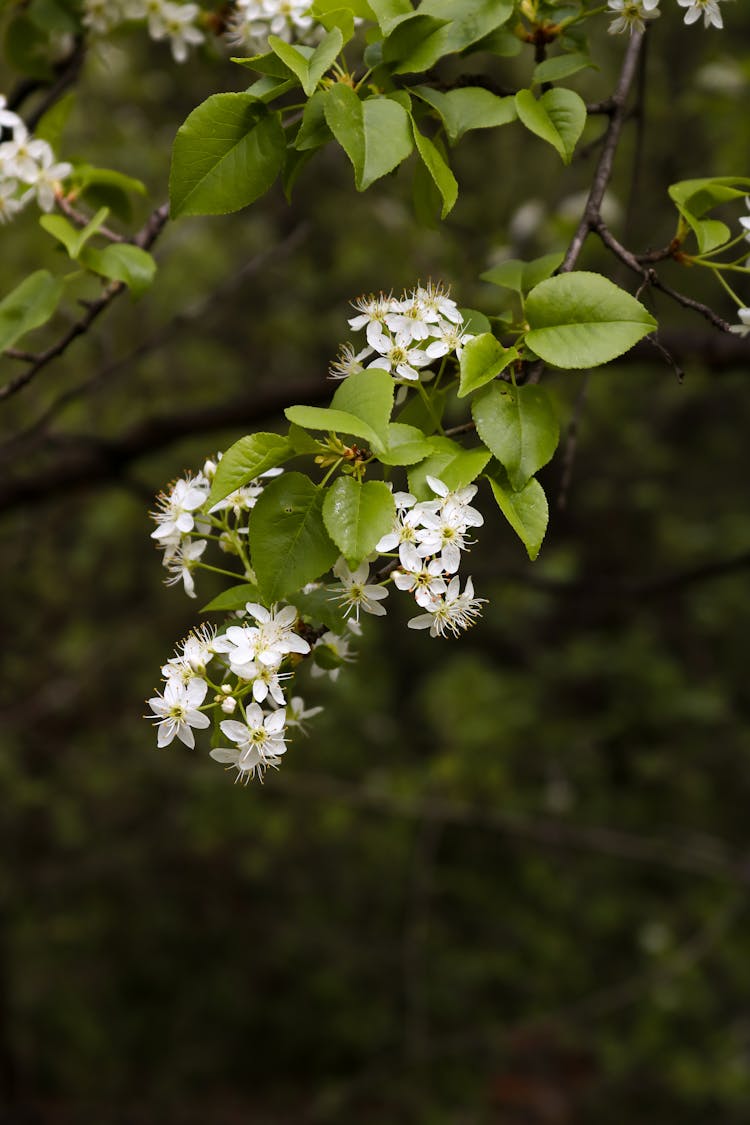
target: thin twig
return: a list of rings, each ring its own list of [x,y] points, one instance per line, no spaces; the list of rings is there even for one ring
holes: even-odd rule
[[[85,334],[96,320],[126,288],[124,282],[112,282],[107,284],[101,296],[95,300],[88,303],[85,315],[73,324],[61,338],[43,352],[34,355],[27,370],[16,376],[0,387],[0,401],[7,399],[29,384],[50,362],[63,354],[76,338]],[[168,216],[168,205],[164,204],[155,210],[133,241],[140,248],[149,249],[153,244],[166,223]]]

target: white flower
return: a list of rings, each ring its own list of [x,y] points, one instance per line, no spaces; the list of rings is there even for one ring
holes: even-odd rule
[[[151,537],[162,542],[179,542],[180,537],[191,532],[195,526],[195,511],[204,505],[208,495],[209,485],[201,473],[193,480],[189,475],[183,479],[178,479],[167,493],[160,494],[157,498],[157,511],[149,513],[158,525],[155,531],[151,533]]]
[[[25,131],[25,127],[20,117],[15,113],[7,109],[7,100],[5,96],[0,95],[0,129],[10,129],[14,136],[17,131]]]
[[[376,329],[371,334],[368,328],[368,340],[380,356],[369,363],[368,368],[380,368],[408,381],[419,381],[419,369],[429,365],[430,359],[422,349],[410,347],[411,339],[410,334],[398,331],[394,337]]]
[[[478,489],[473,485],[451,492],[443,482],[428,475],[426,479],[433,491],[441,497],[442,501],[437,511],[425,511],[422,517],[423,527],[417,533],[419,553],[424,557],[439,554],[443,570],[449,573],[456,573],[460,564],[460,551],[467,549],[466,533],[469,527],[482,525],[484,521],[480,512],[468,505]]]
[[[440,358],[453,352],[460,358],[465,345],[474,339],[474,335],[465,331],[461,325],[452,324],[446,320],[438,325],[439,338],[427,345],[425,352],[430,359]]]
[[[24,125],[14,131],[14,140],[3,144],[3,162],[7,169],[7,174],[15,177],[28,184],[34,182],[38,172],[39,163],[51,152],[46,141],[30,137]]]
[[[230,626],[224,635],[218,638],[215,643],[216,651],[227,653],[231,670],[243,679],[254,680],[261,674],[257,665],[274,670],[278,668],[286,655],[293,653],[304,655],[310,652],[310,644],[291,629],[297,619],[297,609],[293,606],[287,606],[276,612],[254,603],[248,603],[245,610],[258,621],[258,626]]]
[[[402,565],[407,566],[407,550],[419,541],[419,529],[422,525],[422,518],[425,510],[422,505],[416,505],[410,508],[400,507],[397,502],[397,514],[393,529],[379,540],[375,548],[378,553],[383,554],[391,552],[398,548],[399,556]],[[410,497],[413,505],[415,497]]]
[[[486,599],[474,597],[472,578],[467,579],[464,592],[460,593],[460,578],[454,575],[444,596],[436,598],[426,613],[409,620],[408,627],[417,630],[429,628],[431,637],[442,636],[449,632],[456,636],[462,631],[470,627],[481,614],[481,605],[485,603]]]
[[[417,603],[422,608],[427,608],[434,603],[436,597],[445,593],[448,587],[443,577],[443,567],[440,561],[436,560],[426,563],[411,544],[406,544],[400,554],[401,568],[395,571],[393,576],[395,584],[399,590],[413,592]]]
[[[164,564],[172,576],[165,580],[165,585],[174,585],[182,581],[187,595],[192,598],[196,598],[193,571],[197,565],[207,545],[207,540],[192,541],[188,536],[165,556]]]
[[[236,0],[236,9],[230,19],[227,36],[230,42],[245,44],[256,53],[263,53],[268,50],[268,35],[273,34],[289,43],[302,42],[312,46],[320,37],[324,28],[306,14],[311,6],[310,0]]]
[[[178,647],[178,655],[170,659],[161,670],[166,679],[176,678],[186,683],[192,679],[202,677],[216,653],[214,645],[216,629],[206,623],[191,632]]]
[[[199,678],[193,678],[186,685],[175,678],[170,678],[165,685],[163,695],[158,695],[147,702],[154,715],[158,716],[156,724],[158,728],[157,744],[159,748],[169,745],[176,737],[191,749],[196,745],[192,727],[203,729],[210,725],[209,717],[196,709],[203,703],[207,690],[207,684]]]
[[[36,195],[37,202],[41,210],[49,212],[53,209],[55,202],[55,196],[61,182],[69,176],[73,169],[72,164],[65,162],[55,163],[55,158],[50,146],[45,144],[45,148],[39,154],[39,164],[35,174],[30,181]]]
[[[83,25],[96,34],[107,34],[117,26],[124,18],[124,13],[117,0],[84,0]]]
[[[323,706],[318,706],[306,709],[304,701],[301,697],[292,697],[291,701],[287,709],[287,725],[299,728],[303,732],[306,730],[305,721],[316,716],[323,711]]]
[[[354,308],[358,310],[358,315],[348,320],[349,327],[356,331],[366,327],[367,340],[371,347],[375,347],[374,339],[382,335],[386,326],[386,316],[395,309],[397,303],[392,296],[381,294],[358,298],[351,302]]]
[[[354,657],[350,650],[348,639],[332,632],[328,630],[315,644],[315,661],[311,668],[311,677],[316,678],[328,675],[332,681],[336,681],[340,672],[340,666],[344,663],[352,662]],[[356,624],[351,620],[347,623],[351,627]]]
[[[225,720],[220,723],[220,730],[237,746],[233,748],[218,747],[210,751],[210,756],[221,763],[232,765],[238,770],[238,777],[246,782],[257,774],[261,779],[267,767],[277,768],[281,757],[286,751],[284,732],[286,717],[284,709],[265,715],[258,703],[253,703],[246,708],[246,721]]]
[[[0,223],[8,223],[22,210],[27,201],[27,197],[16,198],[16,192],[18,185],[15,180],[10,179],[0,183]]]
[[[684,18],[686,26],[695,23],[703,14],[705,27],[713,26],[720,29],[724,26],[718,4],[723,0],[678,0],[679,6],[687,9]]]
[[[345,618],[353,611],[355,618],[358,622],[360,609],[373,615],[383,616],[387,611],[379,603],[388,596],[388,589],[379,584],[366,584],[369,577],[369,564],[365,560],[354,572],[350,571],[343,558],[340,558],[333,568],[333,573],[339,580],[341,588],[331,587],[336,593],[336,599],[345,606]]]
[[[463,318],[456,304],[449,296],[450,290],[439,284],[435,285],[431,282],[425,287],[418,287],[414,292],[414,298],[424,310],[426,315],[432,322],[437,323],[443,318],[457,325],[462,323]]]
[[[739,222],[746,232],[745,238],[750,242],[750,217],[741,216]],[[746,207],[750,208],[750,195],[745,198]]]
[[[169,37],[172,56],[176,62],[185,62],[189,52],[189,47],[201,44],[205,38],[203,34],[194,24],[200,10],[197,4],[190,3],[184,4],[170,3],[169,0],[164,0],[158,13],[149,18],[149,32],[152,38],[158,40]]]
[[[612,34],[645,30],[645,21],[656,18],[660,15],[658,8],[659,0],[608,0],[609,10],[617,16],[611,23],[608,30]]]
[[[738,311],[738,315],[741,323],[738,325],[731,326],[731,331],[736,334],[744,337],[750,334],[750,308],[740,308]]]
[[[372,347],[366,347],[356,354],[351,344],[347,343],[341,345],[337,359],[331,365],[329,369],[330,378],[343,379],[364,369],[361,361],[374,353]]]

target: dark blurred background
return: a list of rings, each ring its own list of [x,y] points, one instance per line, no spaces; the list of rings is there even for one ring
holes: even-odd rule
[[[529,257],[565,246],[582,208],[604,120],[589,123],[580,156],[564,171],[554,153],[515,126],[467,136],[454,153],[462,200],[443,227],[418,227],[410,205],[412,165],[356,196],[344,154],[328,150],[304,171],[290,208],[279,191],[234,217],[176,222],[158,243],[159,284],[140,304],[126,298],[60,361],[2,407],[0,514],[3,637],[0,865],[0,1081],[6,1122],[76,1125],[397,1123],[511,1125],[744,1125],[750,1118],[750,756],[748,662],[750,347],[647,291],[685,380],[646,342],[624,361],[591,374],[548,373],[564,429],[560,452],[542,476],[552,509],[548,540],[536,565],[481,496],[487,520],[469,561],[478,592],[491,600],[482,621],[459,641],[435,641],[404,629],[408,606],[366,623],[359,658],[337,680],[301,683],[307,703],[326,707],[263,786],[237,787],[204,752],[158,751],[142,712],[165,660],[218,587],[201,577],[197,603],[164,586],[146,512],[163,484],[251,429],[280,425],[278,403],[320,392],[356,294],[434,279],[449,282],[460,305],[498,312],[503,296],[477,276],[508,254]],[[750,13],[744,3],[724,5],[726,32],[686,28],[668,0],[650,39],[639,159],[637,122],[628,124],[609,198],[612,228],[637,250],[666,244],[675,228],[666,185],[683,177],[750,173]],[[209,92],[243,88],[242,73],[219,55],[196,57],[181,68],[138,30],[116,37],[88,58],[61,151],[144,178],[157,202],[165,196],[169,149],[178,123]],[[3,232],[0,278],[5,291],[30,269],[60,265],[30,211]],[[624,44],[601,29],[596,47],[603,66],[570,81],[590,101],[609,95]],[[664,266],[663,278],[736,320],[724,295],[696,270]],[[507,85],[529,83],[531,58],[489,64]],[[613,273],[592,244],[579,264]]]

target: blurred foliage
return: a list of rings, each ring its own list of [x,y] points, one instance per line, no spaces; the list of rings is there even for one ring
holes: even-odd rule
[[[154,751],[151,729],[138,717],[172,644],[194,623],[196,605],[164,587],[146,516],[150,496],[169,479],[243,433],[243,426],[167,444],[124,474],[4,515],[0,531],[4,597],[0,851],[0,1073],[8,1122],[78,1123],[486,1123],[490,1125],[744,1125],[750,1097],[750,984],[746,861],[750,760],[746,663],[750,403],[745,369],[713,368],[697,347],[682,385],[660,358],[551,379],[564,425],[578,415],[578,440],[542,474],[552,501],[566,490],[538,564],[529,564],[509,529],[485,527],[471,560],[476,586],[491,599],[483,621],[458,643],[407,633],[396,605],[385,623],[367,621],[358,662],[320,691],[326,709],[263,787],[238,788],[204,755]],[[563,246],[577,220],[593,153],[561,175],[555,154],[512,129],[468,137],[456,152],[462,199],[444,228],[414,226],[408,170],[355,197],[341,153],[302,176],[290,209],[279,194],[234,217],[175,223],[159,244],[160,282],[141,304],[126,299],[56,367],[2,407],[8,436],[36,427],[2,471],[48,466],[71,443],[126,433],[132,423],[323,375],[346,331],[347,301],[360,292],[444,278],[462,304],[491,312],[498,292],[476,278],[508,252],[529,256]],[[735,4],[725,34],[690,31],[670,12],[651,37],[641,161],[630,125],[609,204],[636,246],[664,245],[674,228],[665,185],[686,176],[749,172],[750,12]],[[213,57],[176,69],[163,49],[126,34],[89,57],[61,147],[143,179],[161,199],[174,127],[210,91],[242,87],[237,69]],[[52,254],[28,214],[3,233],[2,289]],[[573,83],[588,99],[607,97],[623,41],[601,36],[602,71],[580,74]],[[656,844],[641,858],[619,853],[610,828]],[[729,315],[720,296],[673,268],[675,283]],[[705,340],[702,324],[658,298],[659,313]],[[503,67],[506,83],[529,71],[524,55]],[[606,265],[592,246],[581,261]]]

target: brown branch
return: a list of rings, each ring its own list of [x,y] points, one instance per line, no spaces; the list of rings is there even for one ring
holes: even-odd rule
[[[60,193],[56,195],[56,203],[65,216],[72,220],[74,224],[82,228],[87,226],[90,221],[90,217],[77,210],[66,196]],[[117,243],[123,243],[129,241],[126,237],[119,234],[104,226],[98,226],[96,232],[112,242]]]
[[[644,280],[646,284],[663,292],[682,307],[697,312],[720,330],[727,333],[732,333],[731,325],[708,306],[679,292],[661,280],[653,269],[643,265],[639,259],[622,245],[609,230],[600,216],[593,227],[603,243],[616,257]]]
[[[20,479],[7,481],[0,485],[0,511],[41,502],[61,492],[99,487],[107,483],[122,483],[129,468],[140,459],[188,437],[255,426],[281,414],[285,408],[296,402],[321,403],[330,397],[330,386],[326,380],[318,379],[255,391],[251,394],[213,406],[153,417],[132,427],[126,434],[115,440],[96,439],[84,434],[59,435],[54,439],[60,455],[54,465]]]
[[[582,218],[570,244],[564,260],[558,272],[565,273],[574,269],[588,235],[600,217],[603,198],[611,178],[614,160],[626,114],[626,102],[636,74],[645,33],[636,31],[631,37],[616,88],[611,100],[612,107],[602,149]]]
[[[64,354],[76,338],[85,334],[94,322],[127,287],[121,282],[111,282],[105,288],[101,296],[88,304],[85,314],[69,328],[61,338],[43,352],[27,357],[29,368],[0,387],[0,401],[7,399],[27,385],[53,360]],[[155,210],[137,236],[131,241],[142,249],[150,249],[168,220],[168,205],[164,204]],[[14,358],[20,358],[17,353]]]

